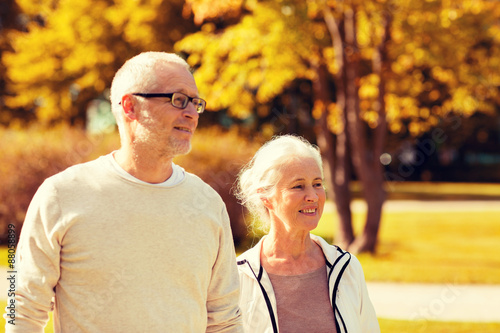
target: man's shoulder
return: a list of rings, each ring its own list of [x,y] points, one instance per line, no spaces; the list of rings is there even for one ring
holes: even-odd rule
[[[208,193],[212,193],[216,195],[218,195],[216,191],[212,186],[195,174],[189,172],[185,172],[186,179],[186,183],[191,186],[195,186],[200,188]]]
[[[192,173],[186,172],[185,175],[185,179],[182,184],[183,184],[183,192],[187,191],[199,200],[203,201],[207,200],[213,204],[218,201],[221,205],[225,205],[220,195],[213,187],[198,176]]]
[[[94,160],[73,165],[47,178],[45,182],[59,185],[65,184],[69,182],[81,180],[85,182],[88,177],[94,177],[98,173],[104,171],[105,168],[103,162],[104,155]]]
[[[208,185],[206,182],[197,175],[193,173],[186,171],[185,170],[186,179],[190,179],[188,180],[195,182],[199,182]]]

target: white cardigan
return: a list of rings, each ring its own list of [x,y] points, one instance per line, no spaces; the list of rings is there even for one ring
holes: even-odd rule
[[[326,260],[330,299],[335,315],[336,329],[338,333],[379,333],[380,329],[373,306],[369,298],[362,268],[357,258],[349,253],[329,244],[322,238],[311,234],[311,239],[317,243],[322,249]],[[263,238],[257,245],[247,251],[237,258],[240,278],[240,306],[242,313],[245,331],[254,333],[279,333],[275,296],[270,279],[260,263],[260,254]]]

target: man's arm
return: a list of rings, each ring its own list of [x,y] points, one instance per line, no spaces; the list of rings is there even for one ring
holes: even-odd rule
[[[211,281],[208,292],[207,307],[208,318],[207,328],[207,332],[243,332],[242,321],[239,306],[239,277],[237,269],[234,245],[229,219],[225,206],[221,214],[223,228],[220,236],[218,256],[215,264],[213,267]]]
[[[48,312],[52,310],[55,284],[56,285],[59,278],[60,270],[59,262],[60,258],[60,244],[58,240],[57,222],[60,218],[60,212],[55,189],[45,181],[36,193],[29,207],[22,229],[16,253],[17,260],[16,274],[17,284],[14,296],[8,300],[8,308],[13,303],[15,307],[14,314],[15,318],[6,314],[13,314],[10,308],[4,316],[6,320],[6,332],[42,332],[48,320]]]

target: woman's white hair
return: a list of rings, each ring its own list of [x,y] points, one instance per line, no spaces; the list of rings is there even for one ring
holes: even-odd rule
[[[323,177],[322,159],[318,147],[310,143],[302,137],[291,135],[277,136],[264,144],[256,153],[249,163],[242,168],[237,178],[236,185],[233,192],[243,206],[244,205],[254,217],[254,227],[257,228],[255,221],[260,219],[260,223],[264,224],[264,229],[268,228],[270,219],[268,209],[263,205],[262,198],[273,196],[280,177],[283,166],[298,160],[305,158],[313,158],[316,162],[321,171],[321,176]]]
[[[120,104],[122,97],[127,94],[139,92],[149,92],[158,89],[156,79],[156,74],[158,67],[167,63],[174,63],[185,67],[187,71],[191,73],[190,67],[183,58],[173,53],[159,52],[144,52],[126,61],[122,67],[117,71],[112,81],[110,94],[111,108],[116,120],[121,135],[122,133],[123,117]]]

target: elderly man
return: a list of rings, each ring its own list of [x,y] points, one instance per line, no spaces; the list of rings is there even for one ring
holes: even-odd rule
[[[224,203],[215,191],[196,176],[186,172],[171,161],[176,155],[189,153],[191,139],[207,103],[198,96],[196,84],[186,62],[176,55],[160,52],[145,52],[127,61],[116,74],[111,87],[112,109],[117,121],[121,140],[121,149],[90,162],[74,166],[46,180],[35,195],[26,216],[18,247],[19,264],[15,302],[15,320],[7,316],[6,332],[41,332],[48,319],[48,312],[55,308],[54,325],[57,332],[242,332],[238,304],[238,276],[229,221]]]

